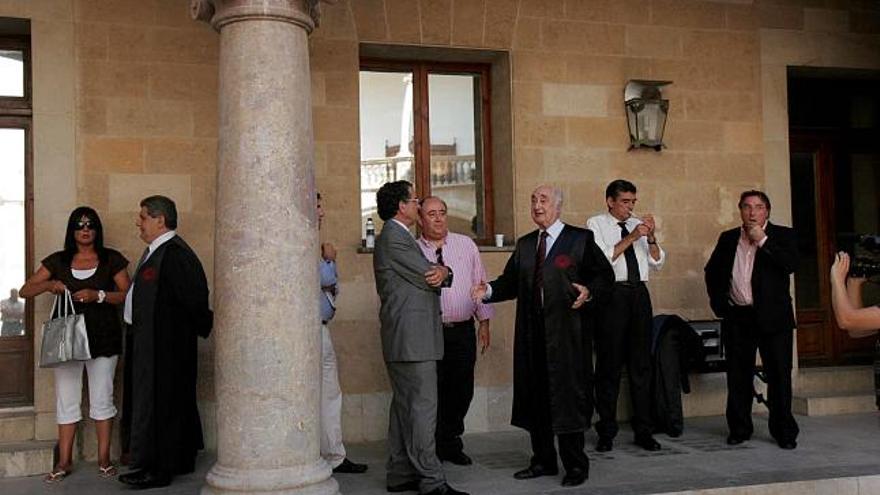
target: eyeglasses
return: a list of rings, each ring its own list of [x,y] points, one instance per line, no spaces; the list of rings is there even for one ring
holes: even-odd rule
[[[95,230],[95,225],[90,221],[79,221],[75,223],[75,227],[74,230]]]

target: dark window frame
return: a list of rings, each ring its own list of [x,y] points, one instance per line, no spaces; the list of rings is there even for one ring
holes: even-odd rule
[[[482,245],[492,245],[494,241],[494,205],[492,149],[492,125],[491,108],[492,96],[491,63],[477,63],[441,62],[418,60],[393,60],[370,57],[360,57],[360,71],[395,72],[411,72],[413,76],[413,138],[415,178],[415,192],[421,198],[431,194],[430,114],[428,88],[428,78],[429,74],[460,75],[478,75],[480,79],[480,133],[478,146],[481,154],[481,183],[476,185],[483,196],[483,208],[482,213],[483,235],[475,239],[476,243]]]

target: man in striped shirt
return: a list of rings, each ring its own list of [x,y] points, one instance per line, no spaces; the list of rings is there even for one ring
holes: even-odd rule
[[[428,261],[450,267],[455,274],[451,287],[442,289],[441,300],[444,341],[444,358],[438,364],[438,416],[435,441],[439,459],[459,465],[469,465],[473,462],[463,451],[461,436],[464,431],[464,420],[473,396],[477,338],[482,355],[490,345],[489,321],[494,315],[494,308],[481,302],[475,303],[471,297],[471,288],[486,279],[486,273],[476,245],[472,239],[464,235],[448,232],[447,205],[441,198],[431,196],[422,201],[419,221],[422,233],[418,243]],[[475,317],[480,326],[475,334],[474,327]]]

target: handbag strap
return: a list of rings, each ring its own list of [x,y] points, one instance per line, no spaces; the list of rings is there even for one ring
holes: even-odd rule
[[[76,313],[75,312],[74,305],[71,292],[67,289],[65,289],[65,301],[64,310],[65,308],[64,316],[66,317]]]
[[[53,305],[50,311],[49,317],[49,321],[53,319],[55,315],[56,308],[58,305],[58,301],[61,296],[57,294],[56,294],[53,300]]]

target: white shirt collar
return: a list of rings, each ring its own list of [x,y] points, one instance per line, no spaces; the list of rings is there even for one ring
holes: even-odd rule
[[[173,238],[176,234],[176,230],[171,230],[161,235],[152,241],[149,246],[149,253],[151,254],[163,244]]]
[[[612,225],[619,226],[621,221],[615,217],[609,212],[604,215]],[[637,224],[643,223],[641,221],[632,215],[630,215],[627,219],[623,221],[626,225]]]
[[[564,227],[564,223],[558,218],[551,226],[546,229],[546,231],[551,238],[556,239],[560,234]]]

